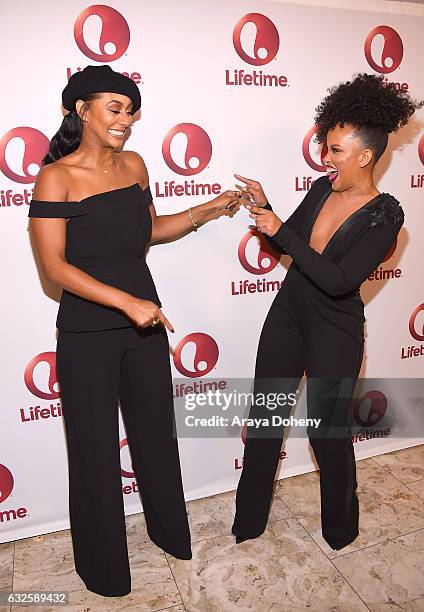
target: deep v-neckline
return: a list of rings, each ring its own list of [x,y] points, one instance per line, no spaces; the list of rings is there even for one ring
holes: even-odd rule
[[[354,219],[359,214],[367,207],[374,203],[375,199],[379,198],[384,194],[380,193],[350,214],[335,231],[330,237],[321,253],[315,250],[310,244],[312,234],[320,213],[325,203],[333,191],[330,184],[330,188],[328,192],[324,193],[318,205],[312,220],[307,239],[307,243],[309,247],[319,254],[324,255],[325,253],[334,241],[338,234],[342,232]]]

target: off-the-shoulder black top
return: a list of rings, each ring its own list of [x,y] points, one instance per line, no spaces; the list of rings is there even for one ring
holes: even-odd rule
[[[70,202],[57,202],[34,200],[30,202],[29,217],[54,218],[62,217],[68,219],[66,226],[66,246],[65,257],[67,262],[86,272],[98,280],[143,299],[150,300],[161,306],[153,280],[145,260],[145,248],[151,237],[151,220],[149,205],[152,199],[150,188],[142,189],[137,182],[129,186],[89,196],[80,201]],[[104,330],[131,326],[130,321],[122,314],[116,310],[88,300],[64,290],[62,296],[56,323],[57,327],[62,330],[75,332]]]

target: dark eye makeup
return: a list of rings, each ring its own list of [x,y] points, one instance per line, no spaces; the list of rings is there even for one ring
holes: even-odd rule
[[[111,112],[117,114],[119,114],[121,111],[116,110],[112,109],[107,109]],[[126,110],[127,114],[132,115],[132,111],[127,111]]]

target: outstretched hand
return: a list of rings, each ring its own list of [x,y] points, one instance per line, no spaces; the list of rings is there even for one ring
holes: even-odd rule
[[[249,217],[255,220],[257,229],[271,237],[275,235],[280,228],[282,224],[281,220],[273,211],[247,203],[243,205],[249,210],[250,214]]]
[[[217,211],[221,211],[226,210],[233,211],[237,207],[239,207],[239,199],[240,197],[239,192],[235,191],[227,190],[216,197],[212,201]]]
[[[267,198],[260,183],[259,182],[242,176],[238,174],[233,175],[240,181],[246,185],[242,186],[236,186],[240,188],[242,198],[247,200],[253,204],[260,207],[264,206],[267,202]]]

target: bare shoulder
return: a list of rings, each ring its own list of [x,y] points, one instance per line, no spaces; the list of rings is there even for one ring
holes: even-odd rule
[[[48,201],[66,201],[68,193],[68,173],[65,167],[61,164],[57,162],[52,163],[41,167],[34,186],[33,195],[33,199]]]
[[[149,181],[148,172],[145,163],[143,159],[137,152],[133,151],[123,151],[120,153],[122,162],[126,165],[128,169],[137,181],[144,187],[148,185]]]

